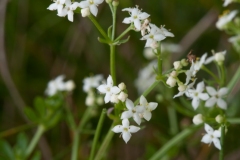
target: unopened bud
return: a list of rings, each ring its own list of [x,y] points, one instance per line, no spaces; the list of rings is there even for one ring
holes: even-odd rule
[[[86,100],[85,101],[86,106],[93,106],[94,104],[95,99],[94,96],[87,96]]]
[[[122,92],[118,95],[118,99],[122,101],[123,102],[125,102],[128,96],[129,95],[123,92]]]
[[[188,61],[185,59],[183,59],[180,61],[182,66],[188,66]]]
[[[186,90],[187,86],[183,84],[179,84],[178,90],[180,91],[178,92],[182,92]]]
[[[118,85],[118,86],[120,90],[125,90],[126,88],[126,86],[123,82]]]
[[[112,3],[113,6],[115,7],[119,5],[119,1],[118,0],[114,0]]]
[[[224,121],[224,120],[223,116],[219,115],[215,117],[216,122],[220,124]]]
[[[179,74],[175,71],[172,71],[170,74],[171,77],[176,78],[178,75]]]
[[[113,94],[111,97],[110,101],[113,103],[118,103],[119,102],[118,95]]]
[[[65,85],[65,89],[68,91],[73,91],[71,90],[75,89],[75,83],[71,80],[70,80],[66,82]]]
[[[220,53],[216,53],[214,56],[216,62],[220,65],[222,65],[222,64],[225,59],[224,52],[218,52]],[[226,51],[225,50],[225,52],[226,52]]]
[[[180,70],[182,67],[182,66],[180,61],[176,61],[172,64],[174,65],[174,69],[176,70]]]
[[[90,9],[88,8],[83,8],[85,9],[81,9],[81,11],[82,17],[86,17],[90,15]]]
[[[107,4],[108,3],[111,3],[113,1],[111,0],[105,0]]]
[[[194,116],[193,119],[193,123],[196,125],[203,123],[203,118],[202,114],[198,114]]]
[[[174,87],[176,84],[176,79],[171,76],[169,77],[168,78],[166,82],[170,87]]]

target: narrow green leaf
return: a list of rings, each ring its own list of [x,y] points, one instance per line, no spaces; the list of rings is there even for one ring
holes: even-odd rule
[[[108,37],[112,37],[112,24],[108,29]]]
[[[34,106],[36,110],[42,118],[43,117],[44,117],[46,113],[46,105],[44,100],[40,97],[36,97],[34,101]]]
[[[28,107],[25,107],[24,110],[24,112],[29,119],[30,120],[33,122],[38,122],[39,120],[39,119],[35,113],[32,108]]]

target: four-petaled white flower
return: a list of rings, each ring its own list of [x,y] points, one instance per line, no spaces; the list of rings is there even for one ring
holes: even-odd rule
[[[141,28],[141,21],[142,21],[148,18],[150,15],[145,12],[141,12],[137,7],[135,8],[126,8],[121,11],[128,11],[130,13],[131,17],[125,18],[123,21],[123,23],[127,24],[134,23],[134,25],[137,31],[138,29],[138,32]]]
[[[155,110],[158,105],[156,102],[152,102],[148,103],[145,97],[142,95],[140,98],[140,106],[143,106],[144,108],[144,112],[143,110],[142,116],[148,121],[151,119],[152,115],[152,110]]]
[[[188,95],[191,99],[192,97],[192,105],[195,110],[196,110],[199,105],[200,101],[200,99],[206,101],[209,97],[210,96],[206,93],[201,93],[203,92],[205,88],[204,86],[204,82],[203,81],[197,84],[197,88],[195,89],[189,89],[188,91]]]
[[[71,80],[70,80],[66,82],[63,81],[65,77],[64,75],[61,75],[57,77],[53,80],[49,81],[47,88],[45,92],[48,96],[52,96],[58,92],[61,91],[72,91],[75,87],[75,85],[73,81]]]
[[[139,125],[141,124],[141,119],[140,114],[144,111],[144,107],[142,106],[134,106],[134,103],[129,99],[127,99],[126,102],[126,106],[128,110],[129,111],[124,111],[121,116],[121,119],[127,119],[133,117],[134,121]]]
[[[107,84],[103,84],[101,85],[97,88],[99,91],[100,92],[105,94],[104,100],[106,104],[107,103],[111,100],[112,95],[116,95],[117,94],[121,91],[117,86],[113,86],[113,82],[112,77],[110,74],[109,77],[107,79]]]
[[[228,92],[228,88],[225,87],[220,89],[217,92],[213,87],[207,86],[206,89],[209,94],[211,97],[206,101],[205,106],[207,107],[211,107],[215,105],[216,103],[217,105],[217,106],[223,109],[227,109],[227,103],[222,99]]]
[[[65,0],[54,0],[54,3],[53,3],[46,9],[51,10],[57,10],[58,12],[58,14],[62,14],[63,6],[65,4]]]
[[[122,137],[126,144],[130,139],[131,137],[131,133],[134,133],[140,130],[140,128],[132,125],[130,127],[129,124],[129,120],[127,119],[123,119],[122,121],[122,125],[118,125],[113,128],[112,131],[116,133],[121,133]]]
[[[218,20],[216,24],[216,27],[220,30],[221,30],[225,29],[228,23],[232,21],[232,20],[236,15],[238,12],[237,10],[234,10],[229,13],[223,13],[225,14],[221,16]]]
[[[61,13],[58,13],[58,16],[63,17],[67,16],[66,15],[68,16],[68,20],[72,22],[73,22],[74,9],[75,11],[78,6],[79,8],[79,3],[77,2],[72,3],[71,0],[65,0],[65,7],[63,8]]]
[[[219,139],[221,136],[221,132],[218,130],[212,130],[214,129],[207,124],[206,123],[204,127],[206,129],[204,130],[208,133],[206,134],[205,134],[201,140],[201,142],[208,144],[211,144],[213,142],[215,147],[219,149],[220,151],[221,149],[220,141]]]
[[[95,88],[99,86],[101,81],[103,80],[103,76],[99,74],[97,75],[85,78],[83,81],[84,85],[83,86],[83,90],[86,92],[90,92],[88,91],[92,88]]]
[[[162,34],[159,30],[161,30],[155,25],[150,23],[149,26],[150,24],[151,29],[149,33],[149,34],[146,35],[141,38],[141,40],[147,40],[146,45],[145,43],[145,47],[151,47],[151,45],[152,43],[160,41],[166,38],[166,36]]]
[[[89,8],[91,13],[95,16],[97,15],[98,11],[98,10],[97,6],[103,2],[103,0],[84,0],[86,1],[81,1],[79,4],[80,8],[84,8],[82,9],[87,8]]]

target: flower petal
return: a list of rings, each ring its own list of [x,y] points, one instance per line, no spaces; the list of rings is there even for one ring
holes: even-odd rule
[[[197,88],[195,89],[199,92],[202,92],[204,89],[204,82],[202,82],[204,81],[200,82],[197,84]]]
[[[207,124],[205,123],[204,127],[206,132],[209,134],[212,134],[213,132],[213,128]]]
[[[132,135],[128,132],[123,132],[122,135],[123,139],[125,142],[126,143],[130,140],[131,136]]]
[[[107,85],[110,87],[114,86],[113,85],[113,80],[111,75],[109,75],[107,79]]]
[[[199,98],[202,100],[207,101],[205,100],[209,99],[209,95],[206,93],[199,93]]]
[[[116,86],[115,86],[111,88],[111,93],[116,94],[118,94],[121,90]]]
[[[215,130],[213,133],[214,137],[218,137],[216,138],[221,137],[221,132],[219,130]]]
[[[90,5],[88,1],[81,1],[79,4],[80,9],[81,8],[86,8],[90,6],[88,5]]]
[[[202,137],[201,142],[208,144],[212,142],[212,140],[210,136],[211,135],[206,134]]]
[[[150,101],[149,106],[148,108],[152,110],[155,110],[158,105],[159,104],[155,102],[151,102]]]
[[[94,0],[94,3],[98,5],[99,4],[103,3],[104,0]]]
[[[106,93],[105,97],[104,98],[105,103],[108,103],[111,99],[111,94],[110,93]]]
[[[126,19],[125,17],[122,23],[129,24],[133,22],[133,18],[131,17],[127,17]]]
[[[133,103],[130,99],[126,99],[126,105],[127,109],[129,109],[130,110],[134,108],[134,104]]]
[[[213,87],[207,86],[206,89],[209,94],[209,95],[213,96],[217,95],[217,92]]]
[[[123,127],[120,125],[118,125],[113,128],[112,129],[113,132],[118,133],[123,132]]]
[[[121,116],[121,119],[127,119],[132,117],[133,115],[131,111],[124,111]]]
[[[143,116],[148,122],[150,120],[152,116],[151,112],[147,111],[146,110],[143,114]]]
[[[140,101],[140,105],[145,106],[146,106],[148,102],[147,102],[146,98],[142,95],[141,94]]]
[[[134,121],[139,125],[141,124],[141,119],[139,115],[138,114],[134,114],[133,117]]]
[[[58,7],[56,3],[51,4],[47,9],[50,10],[57,10]]]
[[[218,138],[214,138],[213,140],[214,146],[220,150],[221,150],[220,140]]]
[[[103,84],[98,87],[97,88],[98,91],[102,93],[106,93],[107,92],[107,88],[106,90],[107,87],[106,84]]]
[[[212,97],[208,99],[205,104],[206,107],[212,107],[216,104],[217,100],[216,97]]]
[[[129,126],[129,120],[127,119],[123,119],[122,121],[122,125],[124,128],[128,128]]]
[[[227,108],[227,103],[222,99],[218,98],[217,103],[217,105],[221,108],[226,110]]]
[[[134,133],[140,130],[140,128],[132,125],[132,126],[129,127],[129,132]]]
[[[73,22],[73,11],[68,11],[68,20],[72,22]]]
[[[137,16],[139,16],[139,19],[143,20],[149,17],[150,15],[145,12],[144,12],[142,13],[141,13]]]
[[[96,16],[98,12],[98,7],[97,9],[96,5],[90,5],[89,9],[90,7],[90,11],[96,18]]]
[[[140,30],[141,28],[141,23],[139,19],[135,19],[134,21],[134,25],[137,30]]]
[[[218,95],[221,97],[227,94],[228,92],[228,88],[224,87],[225,88],[221,88],[218,92]]]
[[[196,110],[199,105],[200,101],[199,102],[199,98],[193,98],[192,103],[193,108]]]

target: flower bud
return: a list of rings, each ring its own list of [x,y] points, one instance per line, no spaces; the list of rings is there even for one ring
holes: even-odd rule
[[[86,100],[85,101],[86,106],[93,106],[95,101],[95,97],[93,96],[87,96]]]
[[[179,84],[178,90],[180,91],[178,92],[182,92],[186,90],[187,86],[183,84]]]
[[[174,87],[176,84],[176,79],[171,76],[169,77],[168,78],[166,82],[170,87]]]
[[[225,57],[223,53],[221,52],[217,53],[214,55],[214,57],[216,62],[220,65],[222,64],[225,59]]]
[[[194,116],[193,119],[193,123],[196,125],[203,123],[203,118],[202,114],[198,114]]]
[[[219,115],[215,117],[216,122],[220,124],[224,121],[224,118],[220,115]]]
[[[188,61],[185,59],[183,59],[180,61],[182,66],[188,66]]]
[[[113,1],[111,0],[105,0],[107,4],[108,3],[111,3]]]
[[[119,1],[118,0],[114,0],[112,3],[113,6],[116,7],[119,5]]]
[[[75,83],[71,80],[70,80],[66,82],[65,85],[65,89],[68,91],[73,91],[71,90],[75,89]]]
[[[123,82],[118,85],[118,86],[120,90],[125,90],[126,88],[126,86]]]
[[[104,103],[103,97],[99,96],[98,98],[97,96],[96,103],[99,105],[103,105]]]
[[[123,102],[125,102],[128,96],[129,95],[123,92],[122,92],[118,95],[118,99],[122,101]]]
[[[176,78],[178,75],[179,74],[175,71],[172,71],[170,74],[171,77]]]
[[[118,103],[119,102],[118,95],[113,94],[111,97],[110,101],[113,103]]]
[[[82,17],[86,17],[90,15],[90,9],[88,8],[85,8],[81,9],[81,11]]]
[[[180,70],[182,67],[182,66],[180,61],[176,61],[172,64],[174,65],[174,69],[176,70]]]

